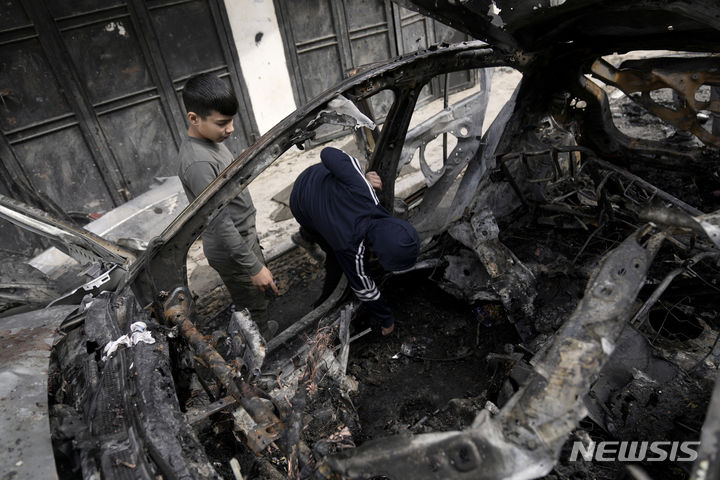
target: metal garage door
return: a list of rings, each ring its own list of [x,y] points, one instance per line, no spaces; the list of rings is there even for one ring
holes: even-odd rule
[[[298,104],[303,104],[339,81],[354,67],[389,59],[400,54],[408,53],[442,42],[452,43],[467,40],[467,35],[414,12],[398,6],[387,0],[275,0],[276,8],[288,58],[291,65],[291,76],[295,97]],[[448,82],[448,90],[453,91],[469,87],[475,82],[473,75],[466,72],[450,75]],[[420,102],[441,96],[446,83],[435,79],[423,92]]]

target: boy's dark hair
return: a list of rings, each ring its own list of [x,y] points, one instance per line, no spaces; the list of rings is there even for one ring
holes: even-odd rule
[[[195,75],[188,79],[183,90],[182,96],[187,112],[194,112],[203,118],[209,115],[214,110],[224,115],[234,116],[238,110],[238,103],[236,98],[229,86],[222,80],[212,74],[206,73]]]

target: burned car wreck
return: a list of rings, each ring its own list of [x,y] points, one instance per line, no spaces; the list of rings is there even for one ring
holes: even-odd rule
[[[717,439],[720,434],[720,390],[715,381],[720,360],[717,295],[720,236],[719,189],[720,105],[714,91],[720,84],[720,6],[710,1],[405,0],[398,2],[472,35],[479,41],[438,46],[361,70],[292,114],[251,146],[142,252],[131,252],[6,198],[0,198],[0,216],[61,241],[69,252],[106,268],[100,278],[71,298],[80,305],[55,305],[44,310],[60,333],[53,341],[49,388],[52,431],[56,457],[72,478],[217,478],[252,474],[256,478],[514,478],[567,478],[581,470],[585,478],[621,478],[627,470],[566,461],[574,441],[589,461],[599,441],[686,442],[654,464],[634,450],[635,478],[705,478],[718,476]],[[428,428],[436,409],[387,435],[356,442],[363,423],[353,402],[364,382],[374,382],[363,368],[370,360],[352,364],[353,341],[365,332],[353,325],[362,308],[341,282],[328,300],[266,343],[249,317],[235,311],[221,335],[203,331],[187,281],[186,256],[190,245],[226,204],[288,149],[312,139],[327,124],[354,128],[365,162],[383,178],[382,204],[412,222],[422,237],[422,253],[414,272],[385,276],[385,290],[398,289],[403,277],[414,276],[439,285],[466,312],[467,342],[439,361],[451,377],[453,362],[474,357],[477,383],[453,407],[467,418]],[[427,83],[438,76],[477,69],[479,91],[411,128],[412,113]],[[490,126],[483,127],[495,67],[509,67],[522,73],[521,83]],[[395,178],[417,156],[426,186],[407,197],[395,198]],[[415,336],[396,355],[425,366],[434,361]],[[437,161],[426,148],[433,140],[451,135],[457,140]],[[504,335],[481,340],[491,323],[507,327]],[[435,336],[447,334],[446,318],[434,317]],[[642,122],[643,136],[633,136],[633,121]],[[131,348],[110,349],[121,337]],[[212,431],[213,441],[202,440],[201,429]],[[17,329],[30,328],[23,318],[14,320]],[[200,391],[206,401],[190,402]],[[217,449],[229,452],[220,463]]]

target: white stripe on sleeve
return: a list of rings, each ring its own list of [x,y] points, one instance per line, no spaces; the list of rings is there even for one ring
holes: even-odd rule
[[[351,158],[351,163],[368,187],[371,196],[375,204],[379,204],[379,201],[371,184],[370,184],[362,171],[358,162],[354,157],[347,155]]]

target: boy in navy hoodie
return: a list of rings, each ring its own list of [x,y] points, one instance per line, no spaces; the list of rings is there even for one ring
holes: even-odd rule
[[[329,296],[340,278],[340,273],[344,272],[353,291],[359,300],[364,303],[381,327],[382,335],[388,335],[393,331],[394,321],[391,311],[384,302],[373,280],[365,273],[364,256],[366,248],[374,252],[383,268],[390,271],[406,270],[415,264],[419,249],[419,237],[413,226],[407,222],[393,217],[379,202],[374,190],[382,188],[381,180],[375,172],[363,173],[356,159],[339,149],[328,147],[321,151],[321,163],[310,167],[300,174],[295,183],[290,198],[290,209],[301,226],[301,233],[305,239],[317,242],[326,253],[326,277],[320,302]]]

